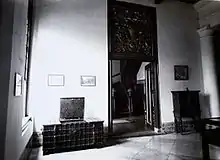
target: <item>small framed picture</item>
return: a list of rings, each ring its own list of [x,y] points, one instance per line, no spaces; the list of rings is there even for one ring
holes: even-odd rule
[[[49,74],[48,77],[48,86],[64,86],[65,80],[65,76],[61,74]]]
[[[175,80],[189,80],[189,72],[188,74],[189,70],[189,69],[187,65],[175,65],[174,68],[174,76]]]
[[[19,73],[15,73],[15,77],[14,92],[14,96],[21,96],[22,94],[22,77]]]
[[[96,86],[96,76],[81,76],[81,86]]]

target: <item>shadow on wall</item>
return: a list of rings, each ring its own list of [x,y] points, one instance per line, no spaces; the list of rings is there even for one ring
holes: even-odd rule
[[[211,118],[211,112],[210,107],[211,109],[210,99],[210,95],[208,94],[200,94],[200,107],[202,108],[200,108],[202,112],[201,115],[202,118]]]
[[[213,34],[213,38],[214,54],[214,63],[216,75],[217,81],[217,86],[218,88],[217,87],[218,91],[217,89],[218,95],[218,100],[220,97],[220,93],[219,95],[220,91],[220,44],[219,46],[220,39],[220,25],[216,26],[216,28]],[[218,106],[220,107],[220,105]],[[219,109],[220,112],[220,108]],[[219,102],[218,103],[219,105]]]

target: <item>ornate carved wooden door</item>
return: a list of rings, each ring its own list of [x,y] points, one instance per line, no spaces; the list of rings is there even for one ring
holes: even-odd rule
[[[109,24],[108,26],[109,32],[108,36],[109,40],[109,60],[127,60],[131,59],[134,60],[138,60],[148,62],[152,62],[150,66],[149,75],[151,84],[150,82],[149,88],[151,101],[149,102],[152,107],[150,112],[152,113],[150,118],[152,126],[156,127],[159,126],[159,116],[156,114],[159,114],[159,103],[158,94],[157,63],[158,59],[157,48],[157,34],[156,13],[156,9],[152,7],[143,6],[131,3],[122,2],[116,1],[110,1],[109,8],[108,16]]]
[[[110,59],[137,59],[145,61],[152,61],[157,59],[157,36],[156,13],[156,9],[152,7],[148,7],[135,4],[128,3],[116,1],[110,5],[109,12],[109,26],[110,46],[109,44],[110,51],[109,53]]]

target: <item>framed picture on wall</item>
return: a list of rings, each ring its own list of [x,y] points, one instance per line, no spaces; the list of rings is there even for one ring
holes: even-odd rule
[[[174,68],[174,79],[177,80],[189,80],[189,72],[188,74],[189,70],[189,69],[187,65],[175,65]]]
[[[48,86],[64,86],[65,80],[65,76],[61,74],[49,74],[48,77]]]
[[[14,92],[14,96],[21,96],[22,94],[22,77],[19,73],[15,73],[15,77]]]
[[[96,86],[96,76],[81,76],[81,86]]]

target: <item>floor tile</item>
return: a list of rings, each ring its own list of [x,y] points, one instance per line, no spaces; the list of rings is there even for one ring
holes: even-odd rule
[[[93,159],[100,160],[156,160],[198,160],[202,159],[202,152],[200,135],[198,134],[180,135],[182,134],[170,134],[166,135],[152,136],[121,139],[120,141],[121,143],[98,149],[93,149],[78,151],[69,152],[49,155],[45,156],[42,155],[42,148],[33,149],[31,156],[29,160],[78,160],[78,159],[83,160],[89,160]],[[210,146],[210,152],[211,158],[220,160],[220,148],[212,146]]]
[[[150,149],[146,149],[144,150],[133,157],[133,160],[166,160],[168,158],[168,154],[166,154],[156,151],[158,150]]]
[[[209,145],[209,147],[210,155],[211,159],[220,160],[220,148],[212,145]]]
[[[202,160],[202,158],[188,156],[176,155],[170,154],[167,160]]]
[[[183,156],[201,157],[202,155],[202,150],[201,143],[194,143],[196,142],[190,143],[187,141],[187,143],[180,143],[176,142],[171,150],[171,153],[176,155]]]

